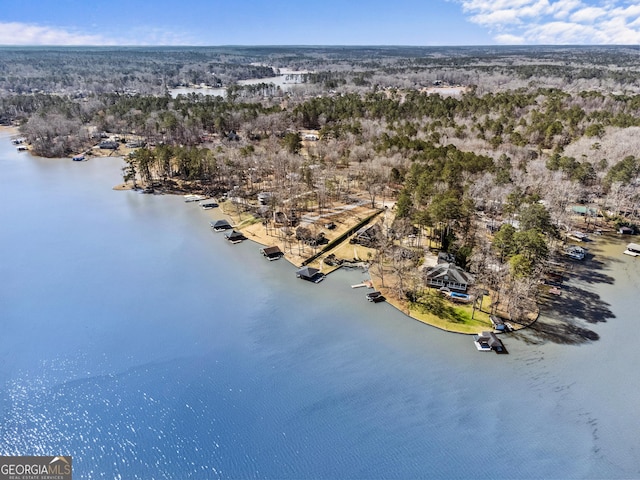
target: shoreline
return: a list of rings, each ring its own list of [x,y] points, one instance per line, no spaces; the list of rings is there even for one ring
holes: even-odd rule
[[[338,250],[345,245],[350,246],[346,241],[329,250],[320,256],[319,263],[315,266],[326,276],[341,268],[361,268],[368,276],[368,280],[373,285],[365,290],[372,291],[381,291],[385,297],[387,303],[399,312],[410,319],[446,332],[464,335],[475,335],[487,330],[494,331],[488,319],[489,312],[478,309],[476,314],[483,314],[487,316],[486,324],[478,328],[473,327],[459,328],[447,327],[420,317],[411,309],[392,295],[390,287],[383,287],[379,278],[370,270],[371,262],[361,261],[367,266],[357,267],[351,267],[347,264],[329,266],[323,262],[324,257]],[[256,224],[250,224],[243,226],[242,214],[235,214],[225,211],[226,202],[222,202],[218,208],[214,209],[211,218],[216,220],[224,219],[230,222],[234,229],[244,232],[246,238],[260,247],[268,247],[274,244],[265,242],[264,235],[254,235],[251,230],[247,231],[249,227]],[[283,258],[296,269],[301,267],[295,260],[299,258],[283,250]],[[539,309],[536,310],[534,319],[526,324],[512,321],[519,326],[513,330],[516,331],[526,328],[536,321],[539,315]],[[178,193],[171,193],[178,196]]]
[[[370,270],[371,263],[360,260],[368,266],[360,268],[368,274],[368,279],[372,284],[371,289],[381,291],[390,305],[405,316],[413,320],[445,332],[466,335],[478,334],[482,331],[494,331],[494,333],[510,333],[508,332],[495,332],[490,323],[478,328],[456,328],[454,323],[445,320],[432,322],[424,318],[420,318],[420,314],[390,293],[391,287],[383,287],[380,278]],[[263,228],[261,223],[255,221],[255,217],[249,213],[238,211],[234,213],[229,211],[230,205],[223,201],[219,207],[211,210],[208,214],[210,219],[226,219],[235,229],[243,231],[247,239],[252,241],[257,247],[267,247],[278,243],[268,241],[267,235],[255,235],[252,230]],[[565,285],[563,296],[556,299],[543,294],[536,303],[536,307],[526,322],[507,319],[516,327],[512,331],[520,331],[529,328],[539,320],[543,310],[547,309],[556,302],[568,301],[570,297],[566,297],[571,286]],[[324,257],[337,250],[341,247],[354,248],[355,255],[355,247],[345,242],[320,256],[317,266],[326,277],[334,271],[339,269],[344,265],[330,266],[323,262]],[[295,268],[300,268],[299,261],[300,256],[292,255],[294,247],[289,246],[289,252],[283,249],[283,258]],[[177,189],[166,190],[157,189],[154,194],[179,196],[184,192]],[[113,190],[132,190],[134,185],[130,182],[114,185]],[[588,267],[582,262],[571,262],[571,270],[583,271]],[[476,313],[482,313],[488,316],[489,312],[477,308]],[[598,244],[599,237],[590,241],[594,246]],[[138,186],[140,193],[142,193],[142,187]],[[344,266],[349,269],[349,264]]]
[[[411,319],[446,332],[467,335],[473,335],[485,330],[493,330],[492,326],[487,322],[481,327],[476,328],[472,327],[455,328],[455,323],[444,320],[434,314],[428,314],[442,320],[444,325],[437,321],[432,322],[427,319],[423,318],[405,303],[392,294],[390,287],[385,287],[377,276],[370,271],[371,262],[358,260],[367,266],[358,267],[367,273],[372,286],[369,290],[381,291],[390,305],[398,311]],[[242,219],[243,212],[233,213],[225,211],[226,202],[222,202],[219,208],[213,209],[212,218],[228,220],[236,229],[247,233],[246,237],[260,247],[266,247],[278,244],[277,240],[271,243],[266,241],[265,235],[258,235],[250,228],[255,222],[243,225],[247,220]],[[334,248],[323,253],[317,261],[316,267],[326,276],[341,268],[343,265],[326,265],[323,260],[326,256],[344,246],[345,241]],[[290,244],[288,253],[286,248],[282,248],[284,259],[296,268],[300,268],[300,260],[304,256],[293,254],[293,248]],[[175,188],[156,188],[154,192],[144,193],[145,194],[174,195],[179,196],[182,192],[182,185],[178,184]],[[529,327],[539,319],[540,311],[539,301],[533,318],[525,324],[521,322],[509,321],[519,326],[514,331]],[[124,182],[113,186],[112,190],[121,191],[134,190],[134,182]],[[122,154],[113,155],[114,151],[104,155],[96,154],[103,152],[94,152],[92,158],[110,157],[115,158],[122,158]],[[13,135],[18,133],[18,128],[10,126],[0,126],[0,130]],[[137,184],[135,189],[143,193],[144,184]],[[488,311],[476,310],[479,313],[488,315]],[[255,219],[252,215],[247,213],[251,219]],[[349,265],[344,265],[348,269]],[[446,325],[449,322],[451,326]]]
[[[353,268],[361,268],[367,275],[372,287],[365,289],[369,291],[381,291],[385,297],[387,303],[399,312],[410,319],[446,332],[465,335],[475,335],[485,331],[495,331],[488,320],[489,312],[477,308],[476,313],[487,317],[483,325],[477,327],[461,324],[462,328],[455,328],[455,323],[442,320],[443,324],[450,323],[451,327],[444,325],[437,321],[431,322],[427,319],[423,318],[406,304],[398,299],[391,292],[391,287],[383,286],[378,276],[370,270],[371,262],[359,259],[366,266],[350,267]],[[245,237],[259,247],[282,246],[275,236],[273,242],[267,242],[269,235],[261,234],[255,230],[264,228],[260,222],[256,222],[252,214],[239,211],[233,212],[227,211],[232,207],[226,202],[220,202],[219,207],[206,211],[210,220],[227,220],[235,230],[241,231]],[[308,264],[317,268],[326,276],[343,267],[350,268],[349,264],[331,265],[324,264],[324,258],[346,246],[346,248],[354,248],[354,255],[357,246],[349,244],[346,240],[325,252],[316,260]],[[289,244],[289,251],[285,248],[281,248],[283,254],[282,258],[295,268],[301,268],[301,263],[307,266],[302,256],[293,254],[293,247]],[[144,185],[138,185],[136,189],[140,194],[149,195],[170,195],[179,196],[183,194],[182,190],[170,189],[157,189],[153,192],[143,193]],[[525,324],[521,322],[509,321],[517,325],[514,331],[519,331],[530,326],[537,321],[540,313],[539,306],[535,312],[534,318]],[[112,190],[120,191],[133,190],[133,182],[128,182],[115,185]],[[439,318],[435,314],[427,314]],[[199,208],[198,202],[193,202]],[[343,259],[348,262],[351,260]]]

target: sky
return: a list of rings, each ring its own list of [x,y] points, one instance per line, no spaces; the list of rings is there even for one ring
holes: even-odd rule
[[[207,46],[230,45],[397,45],[446,46],[461,45],[640,44],[640,0],[325,0],[321,2],[295,2],[291,0],[153,0],[7,0],[0,0],[0,45],[172,45]]]

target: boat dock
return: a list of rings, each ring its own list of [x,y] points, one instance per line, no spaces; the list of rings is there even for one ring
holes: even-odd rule
[[[190,194],[185,194],[184,197],[184,201],[189,203],[191,202],[195,202],[199,201],[206,200],[207,197],[202,195]]]
[[[478,335],[474,335],[474,343],[478,351],[482,351],[485,352],[489,351],[493,351],[497,353],[508,353],[500,339],[492,332],[487,332],[485,331]]]

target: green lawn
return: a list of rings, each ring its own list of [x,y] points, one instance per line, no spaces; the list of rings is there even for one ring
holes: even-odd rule
[[[489,313],[476,308],[475,313],[473,311],[473,303],[463,304],[454,303],[434,292],[428,292],[410,306],[410,316],[428,324],[453,332],[469,334],[479,333],[485,330],[493,330],[492,324],[489,318]],[[486,296],[483,301],[483,306],[490,305],[490,299]]]

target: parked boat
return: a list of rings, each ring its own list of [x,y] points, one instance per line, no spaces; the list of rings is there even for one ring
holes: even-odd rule
[[[629,243],[626,248],[626,249],[623,253],[627,255],[633,256],[635,257],[640,256],[640,245],[633,243]]]
[[[573,259],[578,260],[582,260],[584,259],[586,255],[586,251],[582,248],[577,246],[572,246],[566,249],[566,255]]]
[[[84,155],[83,154],[79,154],[72,157],[72,160],[75,161],[84,161],[86,159]]]
[[[204,210],[206,210],[218,207],[220,205],[214,200],[204,200],[199,203],[199,206]]]

